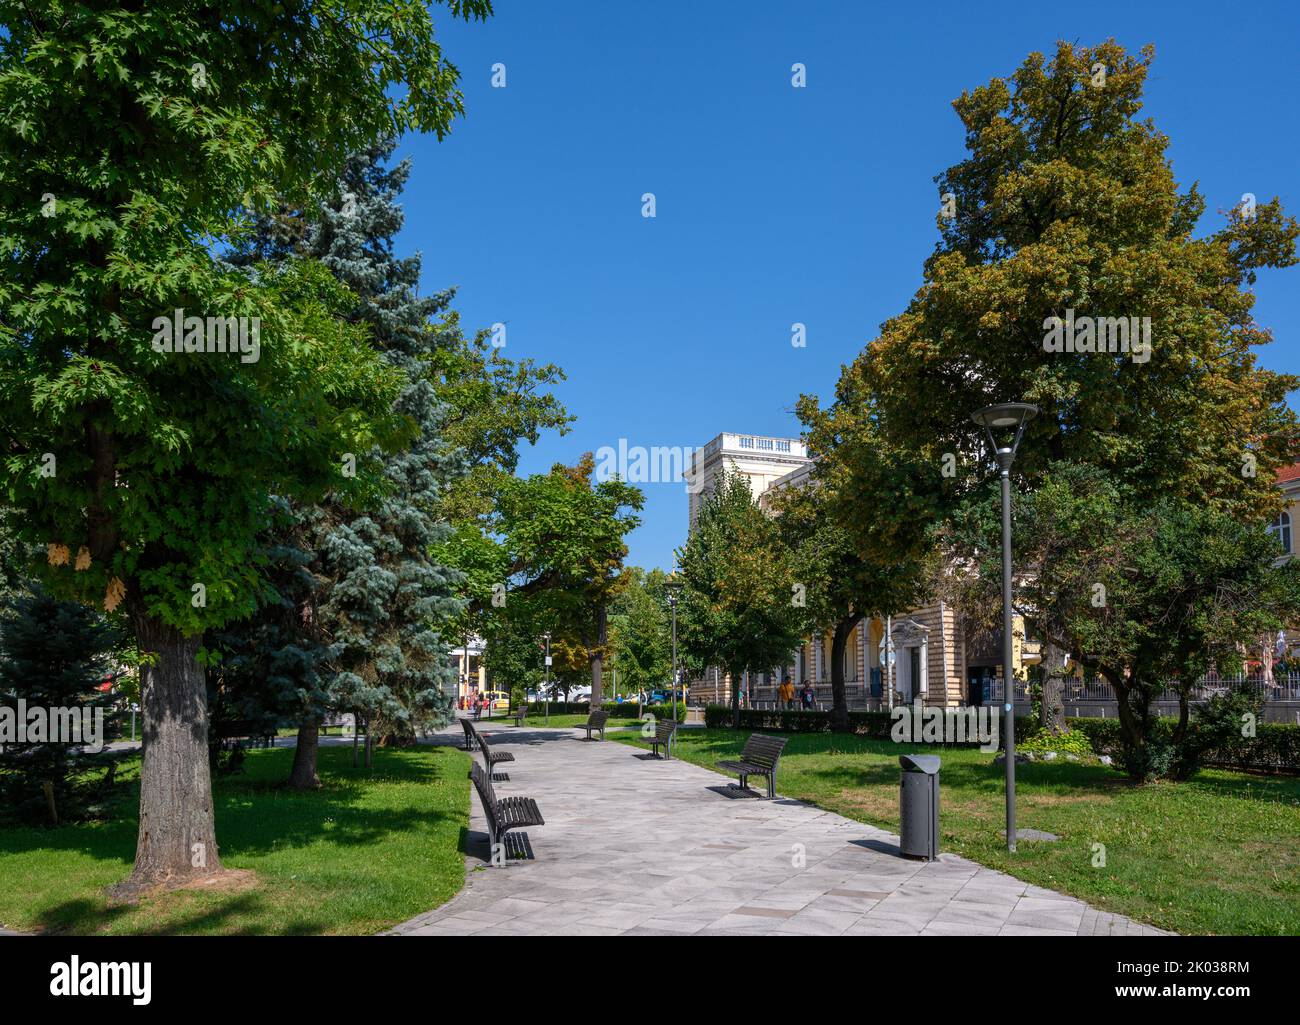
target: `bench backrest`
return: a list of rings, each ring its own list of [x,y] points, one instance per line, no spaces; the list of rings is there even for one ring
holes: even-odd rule
[[[477,762],[472,765],[471,774],[472,780],[482,802],[486,816],[491,820],[495,832],[497,824],[497,800],[491,780],[486,771]]]
[[[740,760],[761,766],[774,771],[787,739],[754,733],[749,736],[741,756]]]
[[[656,740],[663,742],[672,738],[679,724],[676,720],[668,719],[660,719],[656,721]]]
[[[604,727],[609,717],[609,712],[602,709],[590,711],[587,725],[596,728]]]

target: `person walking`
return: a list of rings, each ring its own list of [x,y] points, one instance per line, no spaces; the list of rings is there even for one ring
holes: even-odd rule
[[[802,703],[804,710],[813,710],[815,703],[816,694],[811,682],[806,680],[803,687],[802,694]]]
[[[794,708],[795,691],[791,677],[788,673],[780,686],[778,693],[784,709],[789,710]]]

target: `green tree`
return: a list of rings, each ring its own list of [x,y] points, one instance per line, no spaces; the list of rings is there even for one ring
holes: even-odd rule
[[[647,570],[633,566],[624,571],[624,579],[610,606],[610,650],[617,668],[620,687],[625,693],[662,687],[672,678],[671,623],[665,585],[668,576],[658,568]]]
[[[959,585],[966,574],[992,578],[1000,548],[995,535],[969,524],[990,511],[996,481],[984,472],[983,441],[970,421],[971,412],[997,401],[1024,400],[1040,407],[1021,443],[1014,468],[1018,490],[1027,494],[1079,467],[1091,467],[1117,496],[1118,523],[1159,507],[1172,522],[1190,524],[1201,512],[1229,517],[1242,530],[1272,517],[1279,503],[1273,473],[1297,455],[1298,423],[1285,401],[1298,379],[1259,367],[1255,351],[1272,337],[1252,316],[1257,269],[1290,266],[1296,261],[1297,226],[1276,201],[1231,207],[1212,231],[1199,227],[1207,204],[1195,186],[1179,191],[1167,153],[1168,140],[1141,112],[1143,87],[1155,54],[1150,46],[1135,56],[1111,40],[1091,48],[1059,43],[1051,59],[1033,53],[1012,75],[963,94],[953,105],[965,128],[968,157],[936,178],[954,216],[938,218],[942,239],[924,267],[924,282],[906,311],[888,321],[847,372],[889,460],[902,459],[912,470],[900,484],[899,504],[942,526],[948,583]],[[1067,621],[1049,621],[1071,598],[1039,592],[1026,609],[1058,650],[1045,651],[1047,690],[1053,693],[1065,653],[1088,665],[1096,654],[1070,647],[1083,636]],[[1182,609],[1149,596],[1124,613],[1154,632],[1162,621],[1142,616],[1192,615],[1197,598],[1189,591]],[[1204,558],[1204,580],[1246,572],[1217,565],[1209,547],[1181,551],[1179,559]],[[854,459],[853,475],[870,478],[875,457],[864,447]],[[1225,544],[1236,544],[1225,521],[1209,524]],[[1081,557],[1096,542],[1092,533],[1074,536]],[[1143,545],[1151,539],[1125,530],[1120,535]]]
[[[620,480],[594,481],[594,460],[589,452],[572,468],[558,463],[547,473],[501,480],[494,509],[480,527],[484,541],[467,540],[463,550],[446,552],[453,564],[472,574],[471,614],[492,615],[521,601],[533,602],[532,623],[584,649],[595,703],[600,701],[604,652],[608,642],[607,605],[617,590],[627,548],[623,538],[641,522],[637,515],[644,501],[640,491]],[[498,549],[494,555],[484,546],[488,541]],[[488,579],[493,570],[501,574],[496,580]]]
[[[720,666],[731,675],[734,725],[739,726],[739,682],[744,671],[766,671],[785,660],[801,641],[805,618],[798,604],[791,552],[783,545],[777,524],[754,503],[747,478],[724,472],[702,506],[694,529],[677,555],[682,590],[679,605],[679,641],[691,660],[698,665]]]
[[[14,593],[4,599],[0,628],[0,718],[18,715],[18,700],[24,700],[26,709],[70,709],[82,716],[83,746],[52,739],[15,741],[12,737],[5,741],[0,756],[0,818],[52,824],[92,816],[104,809],[112,792],[115,768],[122,755],[107,748],[91,749],[85,717],[98,715],[102,720],[101,742],[106,743],[117,718],[114,698],[99,689],[113,670],[113,653],[122,641],[120,630],[99,613],[79,603],[56,600],[39,587]],[[50,804],[58,819],[50,823]]]
[[[250,614],[265,590],[258,539],[271,493],[303,498],[337,485],[343,454],[367,451],[383,434],[367,411],[390,409],[392,379],[355,338],[307,271],[274,288],[256,287],[213,256],[241,227],[232,211],[273,209],[281,197],[308,204],[317,181],[330,181],[350,153],[407,128],[445,133],[462,108],[455,68],[442,58],[426,5],[402,0],[246,4],[227,12],[199,3],[72,5],[34,15],[28,4],[2,1],[0,11],[0,238],[7,256],[0,277],[0,409],[7,430],[7,485],[25,538],[50,543],[54,585],[97,603],[123,603],[146,663],[142,688],[145,724],[139,837],[134,870],[122,893],[219,871],[207,765],[205,681],[198,657],[201,632]],[[260,359],[156,351],[158,320],[178,308],[196,316],[261,318]],[[447,0],[452,14],[467,18],[490,14],[488,0]],[[57,476],[40,474],[47,452],[57,459]]]
[[[1300,566],[1274,566],[1280,548],[1262,525],[1245,523],[1211,507],[1189,505],[1173,497],[1148,507],[1127,501],[1124,492],[1095,467],[1065,466],[1022,500],[1016,520],[1015,544],[1025,570],[1018,589],[1019,599],[1053,649],[1067,653],[1088,673],[1103,676],[1116,693],[1125,770],[1136,782],[1163,777],[1185,779],[1198,765],[1200,737],[1193,728],[1190,693],[1198,678],[1212,667],[1228,673],[1241,668],[1244,639],[1278,631],[1300,614]],[[1000,575],[981,563],[982,572],[963,575],[964,605],[997,613]],[[959,546],[964,550],[1001,529],[993,497],[959,525],[971,533]],[[1153,703],[1167,686],[1179,695],[1179,716],[1168,733],[1159,727]]]

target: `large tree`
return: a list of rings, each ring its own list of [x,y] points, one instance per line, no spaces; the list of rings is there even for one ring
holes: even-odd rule
[[[426,5],[402,0],[243,4],[230,9],[186,2],[31,6],[2,0],[0,12],[0,237],[5,255],[0,277],[0,330],[4,352],[0,407],[8,456],[28,458],[27,468],[6,475],[25,536],[77,552],[74,570],[51,566],[53,579],[89,601],[124,605],[145,661],[142,695],[145,723],[139,839],[134,869],[124,893],[219,871],[208,773],[204,671],[197,658],[202,631],[251,613],[263,591],[258,535],[271,493],[305,497],[335,485],[345,453],[367,452],[377,438],[364,410],[375,409],[391,378],[339,324],[338,310],[304,292],[304,278],[270,291],[218,263],[213,253],[239,226],[233,211],[269,209],[283,196],[307,203],[315,185],[331,180],[350,153],[407,128],[444,133],[462,108],[455,68],[442,58]],[[157,319],[179,308],[192,316],[261,318],[260,358],[156,351],[150,338]],[[489,0],[447,0],[453,14],[467,18],[490,14]],[[57,460],[57,476],[40,475],[47,452]]]
[[[593,456],[588,452],[573,466],[555,464],[547,474],[502,478],[498,483],[494,510],[478,524],[479,538],[460,532],[458,549],[443,548],[447,558],[458,567],[465,566],[472,586],[471,612],[479,617],[495,615],[519,602],[532,602],[531,621],[582,648],[592,683],[592,702],[600,702],[604,654],[608,641],[607,605],[620,587],[620,576],[627,551],[624,537],[639,524],[643,497],[638,489],[618,479],[595,481]]]
[[[805,621],[790,551],[783,543],[777,523],[755,503],[746,477],[724,471],[716,480],[713,492],[705,498],[692,533],[677,554],[682,588],[679,612],[679,638],[692,663],[722,667],[731,677],[733,721],[739,727],[739,686],[743,672],[765,672],[785,661],[801,640]]]
[[[1014,468],[1017,489],[1026,493],[1081,466],[1096,469],[1130,515],[1155,507],[1180,524],[1204,509],[1247,527],[1272,517],[1279,501],[1273,474],[1297,454],[1298,421],[1284,401],[1298,379],[1259,367],[1255,351],[1272,337],[1252,316],[1257,269],[1293,265],[1298,225],[1273,201],[1232,205],[1209,231],[1200,225],[1207,204],[1195,185],[1180,189],[1166,152],[1169,140],[1141,113],[1143,87],[1155,54],[1150,46],[1134,56],[1112,41],[1090,47],[1060,43],[1051,59],[1034,53],[1011,75],[965,93],[953,104],[965,128],[968,157],[936,178],[950,216],[940,215],[941,240],[924,267],[924,282],[905,312],[889,320],[850,369],[887,453],[903,453],[914,469],[901,495],[906,505],[924,496],[917,512],[953,527],[945,548],[950,583],[973,571],[993,577],[1000,546],[994,533],[971,531],[962,524],[990,505],[997,478],[985,472],[983,444],[969,414],[996,401],[1022,400],[1040,407],[1020,445]],[[1074,647],[1081,634],[1046,617],[1064,606],[1053,595],[1039,594],[1027,612],[1046,634],[1049,691],[1066,653],[1085,663],[1088,654]],[[1205,548],[1180,552],[1180,560],[1202,559],[1206,581],[1218,572]],[[1161,602],[1155,598],[1129,610],[1132,616],[1154,615]],[[1073,538],[1082,554],[1097,542],[1086,532]],[[869,451],[857,458],[859,472],[871,473]],[[1136,662],[1118,673],[1125,680],[1140,670]],[[1189,591],[1181,614],[1191,614],[1195,596]]]
[[[876,425],[857,365],[844,369],[833,401],[824,408],[814,396],[802,395],[797,408],[805,427],[809,450],[816,460],[805,486],[779,491],[772,499],[786,547],[790,548],[808,630],[831,633],[832,729],[849,730],[844,661],[848,639],[861,620],[900,613],[921,603],[928,595],[935,570],[930,532],[938,494],[924,490],[924,475],[917,475],[908,454],[889,450]]]

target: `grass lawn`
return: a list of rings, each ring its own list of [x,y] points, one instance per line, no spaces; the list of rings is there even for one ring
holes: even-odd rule
[[[138,786],[128,787],[119,820],[51,829],[0,829],[0,923],[15,930],[87,934],[371,934],[446,902],[461,888],[464,879],[463,842],[469,811],[468,756],[450,747],[375,748],[373,771],[351,768],[351,747],[321,747],[318,758],[323,789],[305,794],[280,789],[294,755],[292,749],[249,750],[243,774],[216,779],[214,790],[217,832],[224,867],[255,871],[258,884],[235,892],[180,891],[148,898],[135,905],[110,905],[102,890],[128,876],[136,844]]]
[[[779,767],[777,792],[898,833],[899,753],[934,752],[941,756],[941,849],[1006,872],[1031,883],[1069,893],[1097,906],[1185,934],[1300,934],[1300,779],[1204,770],[1188,783],[1133,787],[1119,773],[1096,764],[1058,761],[1017,766],[1017,827],[1042,829],[1063,837],[1057,843],[1021,842],[1015,855],[1007,854],[999,830],[1005,826],[1004,770],[992,766],[992,756],[972,748],[938,749],[829,734],[791,734]],[[674,754],[710,769],[721,759],[737,757],[749,731],[691,729],[678,732]],[[1105,845],[1105,867],[1093,867],[1093,844]],[[621,735],[618,740],[637,744],[638,738]]]

